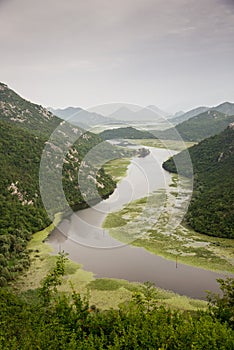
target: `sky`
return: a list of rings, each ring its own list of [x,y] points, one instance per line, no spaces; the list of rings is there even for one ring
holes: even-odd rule
[[[213,106],[225,101],[234,102],[234,0],[120,0],[116,1],[108,0],[0,0],[0,80],[27,99],[43,105],[56,107],[79,106],[85,108],[115,102],[136,104],[142,106],[155,105],[166,111],[173,112],[180,110],[186,110],[203,105]]]

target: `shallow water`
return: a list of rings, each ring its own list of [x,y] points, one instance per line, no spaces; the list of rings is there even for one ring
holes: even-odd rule
[[[127,175],[123,180],[119,182],[115,191],[108,199],[101,202],[92,208],[85,209],[75,213],[68,219],[63,220],[56,230],[49,237],[48,242],[54,247],[55,251],[63,250],[69,254],[70,259],[83,265],[84,269],[91,271],[98,277],[120,278],[132,281],[144,282],[149,280],[153,282],[159,287],[173,291],[183,295],[198,298],[205,298],[206,295],[205,290],[210,290],[217,293],[219,290],[216,279],[225,276],[214,272],[178,263],[163,258],[150,253],[144,249],[126,245],[114,239],[108,235],[108,231],[101,227],[103,221],[108,213],[121,209],[123,205],[137,199],[144,197],[148,194],[159,189],[169,189],[169,184],[171,180],[171,175],[162,169],[161,164],[174,153],[165,149],[158,149],[150,148],[151,152],[150,155],[144,158],[134,158],[129,166]]]

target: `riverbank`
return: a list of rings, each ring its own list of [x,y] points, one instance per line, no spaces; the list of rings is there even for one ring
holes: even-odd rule
[[[67,293],[71,291],[70,283],[72,283],[77,291],[83,295],[90,289],[91,293],[91,302],[101,308],[118,307],[119,304],[128,300],[131,298],[133,285],[138,287],[136,288],[141,288],[139,283],[130,283],[127,281],[108,278],[97,279],[97,281],[101,281],[104,283],[97,282],[93,273],[84,270],[80,264],[77,264],[70,260],[65,274],[64,283],[61,290]],[[45,248],[42,242],[45,238],[46,232],[43,231],[35,235],[35,246],[30,247],[36,250],[33,252],[35,260],[31,271],[25,278],[25,283],[21,284],[21,290],[33,289],[38,287],[40,285],[40,281],[49,271],[55,260],[55,256],[52,255],[52,250],[48,251],[44,251]],[[79,246],[74,246],[73,242],[69,242],[64,236],[61,245],[58,240],[54,246],[57,250],[71,251],[71,257],[78,262],[93,259],[95,264],[94,251],[91,249],[87,259],[87,252],[83,248],[83,253],[79,250]],[[164,303],[171,306],[178,307],[189,310],[194,306],[194,300],[177,294],[160,289],[164,296],[160,299],[160,303]],[[144,205],[145,199],[140,198],[138,203],[139,205],[137,211],[135,205],[131,208],[131,212],[125,213],[124,222],[130,217],[133,224],[142,210],[141,205]],[[145,279],[151,280],[151,277],[146,278],[146,270],[142,275],[141,280],[138,275],[132,278],[133,281],[145,281]],[[126,278],[127,280],[129,275],[117,276],[110,271],[109,277]],[[172,192],[171,197],[175,198],[174,194],[176,182],[173,176]],[[166,288],[173,289],[173,282],[172,283],[172,287],[161,283],[161,288]],[[129,253],[137,258],[136,251],[132,251],[135,248],[130,248],[131,250]],[[112,253],[112,260],[107,257],[107,264],[111,265],[113,257],[114,250]],[[117,260],[116,269],[121,270],[120,265],[121,261]],[[86,265],[86,270],[95,271],[92,267]],[[156,195],[164,196],[163,191],[159,191]],[[112,166],[116,169],[117,163],[112,161]],[[104,251],[98,250],[102,257],[103,258]],[[134,272],[129,264],[129,270],[131,274]],[[156,282],[160,275],[154,275]],[[160,196],[160,200],[154,202],[160,204],[162,198]],[[128,168],[128,164],[124,163],[125,170]],[[179,268],[177,273],[178,277],[181,272]],[[183,288],[178,291],[184,294]],[[142,221],[142,224],[145,228],[146,224]],[[168,267],[174,276],[175,273]],[[151,268],[152,272],[155,273],[155,269]],[[34,278],[35,274],[38,275],[36,279]],[[139,163],[144,160],[139,159]],[[117,258],[121,260],[121,255]],[[100,288],[100,283],[104,285]],[[127,265],[123,268],[126,270]],[[111,168],[111,164],[107,165]],[[148,219],[147,217],[146,223],[148,223]],[[98,262],[100,259],[96,257]],[[186,294],[190,295],[194,296],[194,294]],[[40,250],[40,249],[42,249],[42,255]],[[106,276],[105,274],[101,276]]]
[[[181,224],[172,232],[169,232],[166,223],[173,210],[172,206],[170,206],[170,198],[167,196],[167,207],[156,220],[155,224],[148,224],[151,217],[152,219],[152,210],[156,212],[160,209],[160,205],[165,199],[166,195],[163,190],[146,197],[132,202],[124,206],[121,210],[108,214],[103,224],[103,228],[108,229],[108,233],[114,238],[124,243],[144,248],[156,255],[185,264],[213,271],[228,273],[234,273],[234,241],[229,239],[212,237],[197,233],[192,229]],[[171,193],[173,195],[175,188],[175,182],[174,180]]]
[[[178,180],[176,174],[171,174],[172,180],[170,186],[171,190],[167,193],[163,190],[158,191],[147,198],[146,197],[132,202],[125,206],[119,211],[108,214],[103,224],[103,228],[108,229],[109,234],[114,238],[124,243],[144,248],[152,253],[174,261],[178,261],[185,264],[213,271],[222,272],[234,273],[234,241],[229,239],[213,237],[201,234],[184,225],[180,224],[174,232],[166,233],[166,223],[170,215],[172,215],[175,204],[174,200],[177,195]],[[179,141],[151,139],[145,140],[130,140],[134,143],[150,147],[174,149],[180,151],[184,146],[189,147],[193,145],[193,142],[188,142],[183,144]],[[166,197],[167,204],[165,208],[157,219],[157,223],[152,228],[152,224],[147,229],[147,223],[152,215],[152,208],[156,214],[160,209],[160,203],[164,202]],[[150,197],[150,207],[148,202]]]
[[[197,143],[193,142],[189,142],[174,140],[170,140],[150,139],[133,139],[135,140],[130,139],[128,141],[133,143],[137,145],[141,145],[149,147],[160,148],[166,148],[171,150],[180,151],[186,148],[188,148]]]
[[[96,279],[92,272],[84,270],[81,264],[76,263],[69,259],[66,264],[65,274],[62,286],[59,288],[61,292],[71,293],[71,286],[83,296],[89,294],[90,303],[95,305],[101,309],[117,308],[121,304],[129,301],[134,293],[142,291],[143,285],[140,283],[129,282],[123,279],[101,278]],[[45,229],[34,234],[28,245],[30,253],[31,264],[27,272],[18,279],[15,288],[20,292],[39,288],[42,280],[54,266],[56,259],[52,246],[45,242],[48,237],[61,220],[61,214],[57,214],[54,223]],[[208,306],[204,300],[192,299],[188,297],[179,295],[173,292],[156,287],[159,305],[165,305],[175,309],[194,311],[200,309],[204,309]],[[106,169],[109,174],[115,174],[118,181],[125,176],[131,159],[120,159],[121,167],[117,173],[118,160],[112,160],[106,164]]]
[[[114,181],[118,182],[123,178],[126,176],[128,167],[131,162],[131,158],[123,158],[119,159],[115,159],[105,163],[103,167],[106,173],[111,176],[114,180]]]
[[[78,264],[69,259],[66,263],[65,272],[62,285],[58,288],[60,292],[67,293],[71,293],[71,286],[83,296],[89,295],[90,304],[94,304],[101,309],[108,309],[112,308],[117,309],[119,305],[128,302],[134,293],[140,293],[143,289],[142,283],[132,283],[125,280],[106,278],[95,279],[93,272],[84,270],[81,264]],[[45,277],[55,264],[57,256],[53,254],[53,249],[46,241],[47,237],[54,228],[54,224],[51,224],[48,228],[36,233],[33,237],[28,246],[30,250],[31,265],[28,270],[18,279],[14,287],[19,292],[24,292],[28,290],[32,290],[40,287],[40,283]],[[189,311],[194,311],[207,308],[207,304],[204,300],[193,299],[162,289],[156,288],[159,305],[164,305],[175,309],[179,309]]]

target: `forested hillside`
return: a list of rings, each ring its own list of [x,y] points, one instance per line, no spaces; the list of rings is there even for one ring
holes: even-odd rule
[[[99,136],[105,140],[116,139],[147,139],[156,138],[154,135],[147,131],[139,130],[132,127],[122,127],[124,128],[109,129],[104,131],[99,134]]]
[[[1,240],[0,253],[1,263],[0,272],[3,285],[5,280],[13,278],[15,272],[20,270],[28,265],[27,255],[25,251],[26,244],[32,233],[42,229],[47,226],[50,222],[43,205],[41,199],[39,187],[39,171],[41,155],[45,145],[44,140],[32,134],[9,123],[0,121],[0,158],[1,166],[0,171],[1,179],[0,188],[1,206],[0,229],[0,242]],[[93,146],[99,142],[98,138],[89,135],[89,141],[86,137],[71,147],[67,153],[63,169],[63,185],[65,194],[69,204],[75,209],[81,208],[87,205],[80,192],[78,185],[78,168],[84,156]],[[98,174],[98,190],[100,195],[104,197],[111,193],[116,185],[113,181],[101,168]],[[51,142],[51,160],[47,175],[48,177],[53,175],[56,170],[56,166],[55,162],[56,158],[53,154],[53,145]],[[58,195],[57,208],[53,208],[54,213],[61,212],[65,209],[59,199],[59,192]],[[89,166],[86,171],[91,171]],[[95,181],[95,179],[90,178],[90,181]],[[57,190],[52,187],[51,191]]]
[[[186,217],[186,222],[197,231],[205,234],[222,237],[234,238],[233,218],[234,216],[234,160],[234,129],[232,123],[228,128],[218,135],[209,138],[190,148],[189,151],[193,166],[194,178],[194,189],[191,202]],[[184,151],[174,156],[175,162],[181,164],[181,174],[187,176],[192,176],[189,172],[183,160]],[[162,165],[165,169],[172,172],[177,172],[174,160],[171,158]]]
[[[48,137],[56,128],[60,124],[61,120],[50,112],[41,106],[30,102],[24,99],[12,90],[6,85],[0,82],[0,120],[3,120],[25,129],[38,136]]]
[[[200,141],[208,137],[213,136],[219,133],[225,129],[231,122],[234,122],[234,116],[229,116],[220,112],[213,110],[209,110],[205,112],[195,116],[179,124],[172,128],[162,131],[154,131],[153,134],[162,139],[178,139],[182,138],[185,141]]]
[[[84,158],[87,153],[101,143],[101,149],[99,148],[93,157],[96,163],[86,161],[83,165],[83,172],[87,179],[87,191],[88,197],[95,201],[99,200],[98,196],[105,197],[112,193],[115,187],[115,183],[98,164],[99,158],[102,166],[103,159],[111,157],[120,157],[123,152],[107,144],[97,136],[88,132],[82,133],[81,129],[62,121],[41,107],[24,100],[3,84],[0,84],[0,160],[1,164],[0,173],[0,209],[1,214],[0,221],[0,284],[4,285],[9,280],[14,279],[17,273],[27,267],[29,263],[26,247],[28,241],[33,233],[46,227],[50,222],[42,202],[39,186],[39,170],[43,149],[47,156],[46,175],[46,182],[61,174],[61,180],[67,203],[75,210],[88,206],[82,195],[78,183],[78,172]],[[58,199],[53,207],[52,216],[58,212],[62,212],[66,209],[60,197],[59,189],[53,187],[48,187],[48,199],[53,196]],[[47,139],[59,124],[59,129],[53,138]],[[76,140],[73,144],[72,140]]]

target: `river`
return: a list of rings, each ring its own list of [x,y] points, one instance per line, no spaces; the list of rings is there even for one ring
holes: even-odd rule
[[[143,248],[134,247],[130,245],[125,245],[109,236],[107,230],[103,230],[102,223],[108,213],[121,209],[123,205],[137,199],[144,197],[153,191],[164,188],[167,189],[171,181],[171,175],[162,169],[162,163],[174,153],[170,150],[162,149],[150,148],[150,154],[144,158],[133,158],[131,163],[128,168],[127,176],[119,182],[113,194],[107,199],[102,201],[92,208],[85,209],[75,213],[68,219],[63,220],[58,227],[52,233],[48,239],[49,244],[53,246],[55,252],[63,250],[69,254],[69,258],[77,263],[82,264],[84,269],[93,272],[98,279],[103,277],[124,279],[139,282],[152,281],[159,287],[184,295],[191,297],[204,299],[206,296],[206,289],[218,293],[219,289],[216,279],[224,276],[218,273],[190,266],[165,259],[149,252]]]

